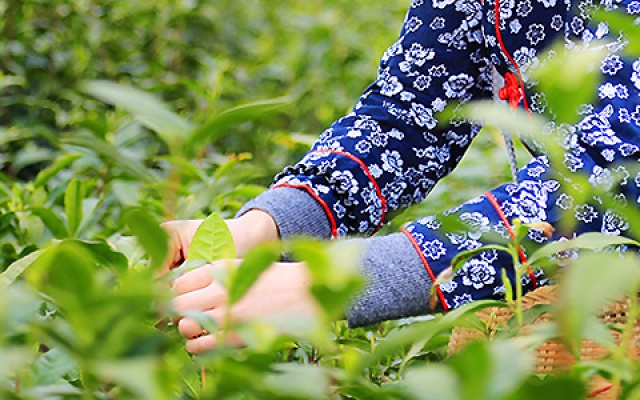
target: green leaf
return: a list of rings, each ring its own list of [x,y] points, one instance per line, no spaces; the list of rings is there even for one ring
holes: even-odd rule
[[[585,328],[584,330],[585,334],[584,338],[592,341],[600,345],[610,351],[616,351],[617,347],[616,341],[609,326],[608,326],[597,318],[587,318],[585,321]]]
[[[538,261],[545,258],[550,257],[560,252],[573,249],[594,250],[603,248],[608,246],[623,245],[621,244],[636,246],[640,247],[640,243],[632,239],[622,236],[607,235],[599,232],[587,232],[573,239],[565,241],[555,241],[544,246],[530,256],[529,259],[530,264],[534,264]]]
[[[81,398],[83,393],[80,389],[65,381],[61,381],[60,383],[48,385],[32,387],[24,391],[24,395],[28,398],[41,399],[76,398]]]
[[[141,193],[142,186],[139,182],[119,180],[114,180],[111,184],[113,194],[115,195],[122,205],[126,206],[131,207],[138,205],[141,197]]]
[[[636,16],[630,15],[620,12],[613,12],[600,9],[595,11],[594,16],[594,21],[604,21],[613,31],[622,32],[627,40],[623,49],[623,53],[631,57],[636,58],[640,55],[640,43],[635,39],[640,37],[640,27],[636,21]]]
[[[408,371],[404,380],[404,385],[413,398],[420,400],[462,400],[460,389],[462,385],[456,373],[450,368],[444,365],[433,364],[417,368],[413,368]]]
[[[0,276],[0,290],[4,290],[18,278],[35,260],[43,254],[44,250],[38,250],[12,263]]]
[[[83,154],[70,153],[72,154],[65,154],[56,159],[54,163],[48,167],[43,170],[39,172],[34,181],[35,188],[36,187],[42,186],[64,169],[68,167],[75,161],[83,157]]]
[[[16,218],[16,216],[15,212],[6,212],[8,213],[0,214],[0,231],[4,231]]]
[[[601,79],[598,67],[601,61],[607,54],[607,49],[603,46],[599,50],[594,43],[588,48],[576,48],[569,50],[564,47],[564,43],[554,45],[556,55],[545,63],[541,63],[540,67],[531,72],[532,77],[538,82],[540,91],[546,94],[549,107],[556,114],[555,121],[572,124],[577,122],[582,117],[577,113],[581,104],[591,104],[597,93],[598,84]]]
[[[556,400],[585,400],[587,392],[585,384],[577,378],[566,375],[547,375],[543,377],[532,375],[518,390],[505,399],[508,400],[538,400],[543,399]]]
[[[172,152],[180,151],[188,133],[192,130],[191,124],[174,113],[162,102],[149,94],[134,88],[106,81],[86,81],[81,86],[83,91],[110,104],[121,107],[134,116],[144,125],[157,133],[164,141]]]
[[[258,246],[245,255],[243,261],[240,265],[233,273],[233,277],[229,285],[229,305],[232,305],[242,298],[258,278],[262,272],[266,270],[271,264],[279,259],[281,255],[281,245],[278,243],[269,243]]]
[[[69,236],[67,229],[64,223],[60,217],[52,210],[48,208],[31,208],[30,211],[41,219],[47,228],[49,229],[56,239],[63,239]]]
[[[4,348],[0,348],[0,360],[3,360],[0,364],[0,390],[4,384],[4,380],[24,366],[28,364],[31,360],[33,352],[21,347]]]
[[[447,362],[457,374],[459,379],[462,378],[461,386],[462,398],[466,400],[485,400],[496,399],[500,397],[490,397],[492,378],[491,374],[493,366],[488,342],[475,341],[468,345],[459,353],[449,358]]]
[[[561,277],[558,304],[556,318],[561,333],[568,342],[576,346],[583,337],[588,336],[589,319],[593,318],[604,309],[605,305],[615,300],[619,300],[631,292],[637,292],[640,281],[640,258],[637,254],[628,253],[623,255],[619,253],[610,254],[606,253],[583,253],[576,262],[564,270]]]
[[[115,250],[105,240],[83,240],[69,239],[64,242],[81,247],[90,252],[94,261],[99,264],[106,267],[112,268],[117,272],[122,275],[128,270],[128,261],[125,255]]]
[[[166,232],[160,225],[156,219],[148,212],[140,208],[133,208],[128,210],[124,213],[123,218],[132,233],[137,237],[139,242],[151,258],[151,268],[155,269],[160,267],[166,258],[168,251],[168,237]]]
[[[484,125],[492,126],[498,128],[502,131],[529,137],[539,138],[541,132],[543,132],[546,121],[542,116],[535,114],[529,115],[522,109],[513,110],[509,105],[500,103],[490,100],[484,101],[475,101],[461,106],[461,114],[468,119]]]
[[[534,358],[531,351],[524,350],[514,342],[508,341],[497,341],[489,342],[488,348],[491,362],[487,366],[491,373],[488,383],[488,399],[496,399],[501,398],[513,391],[533,372],[534,366]],[[464,378],[463,374],[460,378]]]
[[[198,148],[200,143],[207,141],[210,142],[214,140],[230,126],[237,123],[246,122],[269,115],[286,106],[292,104],[292,99],[289,97],[282,97],[269,100],[255,102],[242,105],[228,109],[216,115],[194,130],[189,140],[189,148]]]
[[[543,315],[551,312],[553,308],[553,304],[534,304],[533,306],[523,310],[523,324],[528,325],[532,324],[539,318]],[[508,320],[507,325],[510,331],[516,332],[519,324],[515,315]]]
[[[419,341],[423,341],[427,342],[436,335],[449,330],[454,326],[460,323],[466,317],[484,308],[497,307],[507,307],[505,302],[494,300],[478,300],[464,305],[430,321],[420,322],[415,323],[407,327],[391,331],[383,342],[379,342],[371,353],[362,359],[362,368],[378,363],[390,356],[398,353],[408,346]]]
[[[474,313],[483,309],[493,307],[504,308],[508,308],[508,306],[504,301],[494,300],[478,300],[468,303],[467,303],[460,307],[452,310],[443,315],[443,316],[439,323],[444,328],[448,329],[457,324],[459,320],[463,318],[470,313]]]
[[[75,235],[83,217],[82,202],[84,198],[84,186],[82,182],[76,179],[72,179],[69,183],[65,192],[64,201],[66,215],[69,235],[73,236]]]
[[[132,176],[148,183],[152,183],[156,181],[156,177],[141,163],[128,157],[111,144],[97,137],[81,134],[77,134],[72,136],[61,139],[61,143],[78,146],[91,150],[101,157],[105,158],[109,165],[115,167],[119,168],[127,172]]]
[[[42,301],[34,291],[23,282],[17,282],[7,288],[0,287],[0,329],[2,329],[3,337],[8,338],[13,335],[22,334],[29,330],[30,325],[35,322],[36,324],[41,319],[40,313]]]
[[[25,275],[28,282],[37,289],[50,296],[59,306],[74,308],[86,303],[91,302],[97,277],[94,273],[95,260],[93,254],[78,241],[66,240],[46,249],[34,263]]]
[[[508,300],[516,299],[515,298],[514,293],[513,286],[510,279],[509,279],[506,268],[502,268],[501,271],[501,278],[505,289],[505,293],[504,298]]]
[[[306,239],[301,239],[292,242],[291,249],[296,259],[305,261],[310,270],[312,279],[311,293],[330,319],[337,318],[344,314],[344,309],[363,284],[363,278],[360,273],[359,268],[362,251],[362,243],[345,241],[332,244],[328,244]]]
[[[0,74],[0,90],[1,90],[7,87],[14,86],[20,86],[24,87],[25,85],[25,78],[22,76],[6,76],[2,74]]]
[[[58,382],[67,374],[74,370],[77,366],[74,360],[65,352],[58,348],[54,348],[39,356],[33,364],[34,379],[38,385],[49,385]]]
[[[133,398],[144,400],[168,399],[168,393],[158,390],[161,386],[159,380],[161,376],[158,372],[158,366],[161,365],[161,361],[154,358],[147,357],[113,361],[107,361],[96,363],[94,370],[97,375],[107,382],[113,382],[121,385],[133,394]]]
[[[318,366],[310,365],[281,364],[275,366],[275,370],[273,374],[269,374],[265,378],[264,384],[269,391],[281,398],[320,399],[327,399],[330,391],[330,377],[327,370]]]
[[[198,228],[193,238],[188,255],[188,261],[198,261],[198,260],[210,262],[223,259],[232,259],[236,258],[236,252],[233,238],[227,227],[226,223],[217,213],[211,213]]]

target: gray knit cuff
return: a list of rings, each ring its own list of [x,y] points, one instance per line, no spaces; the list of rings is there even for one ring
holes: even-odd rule
[[[269,190],[246,203],[236,215],[238,217],[252,209],[259,209],[268,213],[275,221],[278,227],[281,238],[285,239],[294,236],[307,236],[315,238],[324,239],[331,237],[331,228],[329,220],[322,206],[309,194],[301,189],[283,187]]]
[[[346,311],[346,315],[350,328],[369,325],[386,320],[395,319],[425,314],[429,311],[429,300],[432,283],[419,256],[408,238],[402,233],[395,233],[390,235],[359,240],[366,240],[368,244],[363,256],[362,267],[367,283],[364,289],[356,298]]]

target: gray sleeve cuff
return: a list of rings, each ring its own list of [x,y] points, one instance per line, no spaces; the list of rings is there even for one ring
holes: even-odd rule
[[[386,320],[395,319],[425,314],[429,312],[429,299],[432,282],[420,258],[407,237],[402,233],[395,233],[390,235],[365,239],[368,244],[363,256],[362,267],[367,283],[364,289],[355,299],[345,313],[350,327],[357,327],[369,325]]]
[[[331,229],[329,220],[322,206],[310,195],[305,190],[285,187],[268,190],[246,203],[236,215],[238,217],[252,209],[259,209],[268,213],[277,224],[281,238],[285,239],[294,236],[307,236],[322,239],[331,238]]]

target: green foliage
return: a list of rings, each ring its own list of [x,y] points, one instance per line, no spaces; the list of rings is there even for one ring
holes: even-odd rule
[[[579,249],[581,255],[558,279],[562,295],[557,305],[521,310],[521,288],[508,286],[507,302],[478,301],[442,315],[388,322],[367,328],[351,329],[339,318],[363,282],[358,272],[359,246],[345,243],[329,244],[303,240],[288,245],[269,244],[253,249],[237,267],[231,265],[222,279],[232,304],[240,301],[266,268],[284,252],[308,263],[312,277],[312,294],[321,306],[321,318],[282,318],[233,326],[249,346],[239,349],[223,346],[198,358],[189,356],[173,322],[168,320],[170,289],[153,274],[167,255],[167,238],[159,220],[208,217],[198,231],[189,252],[189,262],[174,273],[236,255],[223,219],[232,216],[244,202],[264,190],[272,175],[284,165],[295,161],[317,133],[346,112],[375,75],[378,56],[395,39],[407,2],[281,0],[278,5],[252,0],[123,2],[8,0],[0,3],[0,32],[6,45],[0,48],[0,323],[0,399],[175,399],[225,398],[324,399],[583,399],[589,378],[597,373],[609,379],[628,398],[637,398],[640,390],[637,362],[627,355],[639,307],[634,295],[640,282],[637,257],[608,251],[623,246],[637,246],[637,224],[632,224],[632,238],[588,234],[537,249],[528,257],[533,266],[556,271],[556,253]],[[530,117],[493,103],[474,103],[462,108],[467,117],[488,124],[454,174],[439,185],[428,201],[397,216],[384,232],[394,231],[416,216],[440,212],[510,177],[497,128],[533,137],[549,146],[554,161],[554,141],[539,137],[547,117]],[[589,100],[596,78],[590,68],[598,53],[559,51],[552,63],[536,72],[559,122],[575,122],[575,107]],[[532,349],[549,338],[558,338],[575,348],[582,337],[597,341],[610,352],[599,362],[578,362],[567,375],[538,376],[533,373]],[[448,335],[454,326],[483,327],[473,313],[486,307],[509,307],[517,316],[496,330],[493,341],[473,344],[455,356],[447,356]],[[593,318],[606,303],[630,293],[629,324],[607,328]],[[516,239],[493,247],[512,255],[518,275],[525,272],[516,252],[529,227],[516,224]],[[542,324],[522,337],[520,329],[550,311],[558,322]],[[637,27],[625,19],[614,19],[611,27],[637,36]],[[212,333],[219,329],[204,313],[187,313]],[[603,202],[634,222],[639,218],[632,210],[620,209],[603,193]],[[622,345],[615,345],[609,328],[621,331]],[[457,257],[452,268],[459,268],[474,252]],[[579,189],[583,197],[594,194],[586,181]],[[446,220],[446,226],[455,231],[460,221]],[[636,41],[630,40],[629,51],[637,52]]]

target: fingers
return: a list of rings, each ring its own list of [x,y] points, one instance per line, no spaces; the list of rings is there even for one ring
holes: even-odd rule
[[[177,278],[173,281],[172,286],[175,294],[180,295],[192,291],[204,288],[216,281],[216,277],[219,277],[226,272],[226,268],[230,266],[236,266],[241,264],[242,260],[237,259],[235,260],[223,260],[208,264],[196,269],[192,270]]]
[[[178,313],[184,313],[188,311],[200,311],[212,309],[220,306],[226,303],[227,299],[227,290],[217,281],[212,281],[206,287],[191,291],[188,291],[174,298],[173,303],[173,310]]]
[[[204,329],[198,322],[193,319],[189,318],[182,318],[178,324],[178,329],[181,335],[188,339],[194,339],[203,334]],[[206,315],[215,321],[217,326],[221,326],[224,321],[224,310],[220,309],[210,310],[205,312]]]
[[[160,225],[169,234],[168,253],[166,258],[164,261],[162,271],[166,272],[181,265],[186,259],[188,255],[188,251],[193,237],[202,220],[177,220],[173,221],[168,221]]]
[[[188,318],[184,318],[179,321],[178,327],[179,331],[185,338],[189,339],[185,346],[188,352],[194,354],[200,354],[218,347],[222,343],[219,343],[219,336],[214,333],[210,333],[204,330],[199,323],[192,319]],[[222,308],[207,311],[206,314],[215,321],[218,326],[222,327],[224,323],[226,309]],[[244,346],[244,340],[236,333],[231,331],[226,334],[225,345],[236,347]]]
[[[214,335],[209,334],[204,336],[198,337],[194,339],[188,340],[185,347],[188,352],[192,354],[200,354],[213,349],[219,346],[218,337]],[[240,347],[244,346],[244,341],[236,334],[231,332],[227,335],[225,344],[231,346],[236,347]]]
[[[213,265],[209,264],[188,272],[174,280],[172,286],[174,293],[178,296],[186,293],[204,288],[210,285],[214,281],[213,274],[214,270]]]

